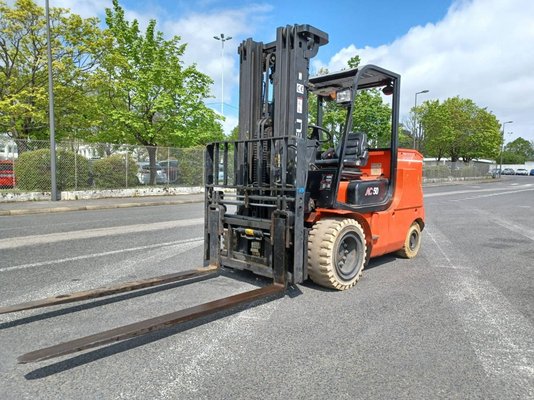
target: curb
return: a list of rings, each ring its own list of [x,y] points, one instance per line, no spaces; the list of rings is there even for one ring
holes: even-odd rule
[[[14,216],[45,213],[55,213],[77,211],[87,211],[111,209],[140,207],[151,206],[160,206],[169,205],[188,204],[202,202],[205,200],[176,200],[172,201],[147,202],[139,203],[128,203],[93,205],[69,207],[54,207],[44,208],[24,209],[0,210],[0,216]]]

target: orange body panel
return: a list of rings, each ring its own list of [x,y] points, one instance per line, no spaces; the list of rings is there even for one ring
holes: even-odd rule
[[[307,222],[313,223],[325,216],[341,215],[356,219],[361,223],[366,234],[367,244],[370,249],[370,258],[396,251],[402,248],[409,228],[415,220],[424,228],[424,213],[422,183],[422,174],[423,156],[415,150],[409,149],[399,149],[396,182],[396,186],[390,206],[384,211],[365,213],[357,213],[347,210],[317,209],[307,217]],[[390,152],[386,150],[370,150],[367,165],[361,168],[362,174],[359,179],[366,180],[372,180],[380,177],[390,179]],[[346,202],[349,181],[340,181],[337,200],[344,203]]]

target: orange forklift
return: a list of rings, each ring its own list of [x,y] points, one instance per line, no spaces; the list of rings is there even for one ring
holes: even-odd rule
[[[215,276],[225,269],[244,270],[273,279],[270,285],[193,307],[28,353],[18,358],[21,363],[43,360],[133,337],[264,298],[281,296],[289,285],[299,284],[308,279],[326,288],[345,290],[356,284],[370,258],[394,252],[405,258],[415,257],[419,251],[424,220],[422,185],[422,155],[415,150],[398,148],[400,75],[380,67],[369,65],[309,78],[309,62],[328,41],[328,34],[308,25],[290,25],[278,28],[275,42],[265,43],[247,39],[239,47],[240,65],[239,140],[210,143],[205,150],[205,221],[204,266],[198,269],[0,308],[0,313],[11,312],[105,296],[205,275]],[[387,138],[371,137],[353,125],[357,96],[364,90],[380,90],[391,99],[390,131]],[[324,107],[330,101],[346,114],[340,132],[331,132],[323,125]],[[316,113],[309,113],[309,103],[317,105]]]

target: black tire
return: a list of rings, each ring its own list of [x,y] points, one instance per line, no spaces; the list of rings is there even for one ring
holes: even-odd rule
[[[420,249],[421,245],[421,230],[420,225],[415,221],[410,227],[407,232],[403,247],[396,254],[404,258],[410,259],[416,257]]]
[[[366,258],[366,246],[365,235],[361,226],[356,220],[347,218],[324,218],[316,223],[309,233],[308,246],[308,272],[311,279],[316,283],[324,287],[339,290],[345,290],[355,285],[362,275]]]

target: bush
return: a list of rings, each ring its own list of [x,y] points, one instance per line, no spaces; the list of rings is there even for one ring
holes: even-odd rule
[[[193,147],[191,148],[187,148],[181,149],[178,159],[178,184],[185,186],[203,186],[204,156],[204,147]]]
[[[130,187],[135,186],[139,183],[136,175],[137,171],[137,166],[134,159],[128,155],[128,171],[126,174],[126,155],[119,154],[115,154],[108,157],[96,160],[93,163],[92,174],[95,188],[99,188],[108,189]]]
[[[17,185],[17,189],[33,191],[31,190],[47,191],[51,190],[51,170],[50,149],[41,149],[33,151],[27,151],[20,154],[18,159],[15,164]],[[89,186],[89,161],[85,158],[71,151],[61,149],[56,152],[56,181],[58,191],[71,190],[78,190]]]

